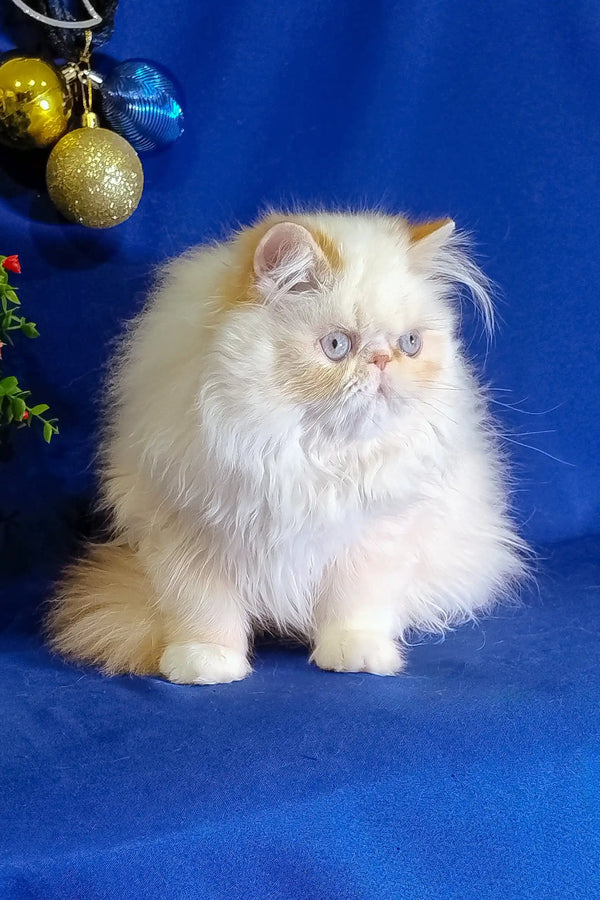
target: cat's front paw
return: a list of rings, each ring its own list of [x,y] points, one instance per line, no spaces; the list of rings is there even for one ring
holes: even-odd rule
[[[323,669],[341,672],[366,672],[379,675],[394,675],[400,672],[404,664],[403,658],[395,641],[378,633],[354,630],[339,630],[329,629],[317,636],[315,648],[309,660]]]
[[[165,678],[173,682],[185,684],[209,684],[226,683],[243,679],[250,673],[251,667],[246,657],[237,651],[222,645],[211,643],[176,643],[168,645],[162,655],[159,665],[160,671]]]

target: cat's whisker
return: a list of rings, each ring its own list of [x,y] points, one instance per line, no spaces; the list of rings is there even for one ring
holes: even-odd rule
[[[565,401],[562,402],[546,410],[540,411],[533,411],[525,410],[516,405],[507,404],[493,398],[489,397],[488,401],[494,404],[510,410],[517,413],[530,416],[544,416],[556,411],[565,405]],[[517,401],[517,403],[527,402],[524,400],[522,401]]]
[[[424,405],[434,410],[435,413],[445,418],[453,424],[457,426],[458,424],[455,419],[452,418],[445,409],[441,409],[430,399],[426,400],[421,397],[413,399],[408,399],[396,392],[392,391],[390,395],[392,399],[401,403],[412,403],[413,405]]]
[[[430,382],[417,379],[413,379],[412,383],[418,386],[431,391],[442,390],[452,392],[464,392],[464,389],[455,385],[440,383],[442,382]]]
[[[541,435],[552,434],[556,433],[556,429],[549,429],[547,430],[540,430],[536,431],[508,433],[513,437],[518,437],[516,438]],[[507,432],[504,432],[498,429],[497,432],[500,436],[506,436]]]
[[[439,415],[443,416],[445,418],[453,424],[458,427],[457,421],[453,418],[444,410],[440,409],[430,401],[426,401],[421,398],[418,402],[426,405],[435,411]]]
[[[539,453],[561,464],[563,464],[573,468],[576,468],[575,464],[556,456],[533,445],[526,444],[513,439],[505,435],[501,434],[499,436],[501,439],[522,447]]]

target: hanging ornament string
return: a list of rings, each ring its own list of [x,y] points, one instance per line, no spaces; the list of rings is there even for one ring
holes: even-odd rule
[[[92,82],[90,66],[92,39],[92,30],[86,29],[84,35],[84,46],[80,52],[78,61],[67,65],[63,67],[62,72],[68,84],[72,85],[74,90],[79,89],[84,119],[92,110]]]
[[[84,112],[84,117],[89,116],[92,112],[92,82],[90,68],[90,61],[92,38],[92,34],[91,30],[86,30],[85,35],[85,44],[80,59],[80,66],[84,67],[85,76],[81,80],[82,96]]]

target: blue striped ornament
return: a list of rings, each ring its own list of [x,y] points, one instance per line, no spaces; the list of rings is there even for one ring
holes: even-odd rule
[[[161,148],[178,139],[184,131],[184,117],[181,99],[178,89],[168,74],[154,63],[143,59],[131,59],[118,64],[100,84],[104,115],[113,130],[122,136],[139,152],[150,151]]]

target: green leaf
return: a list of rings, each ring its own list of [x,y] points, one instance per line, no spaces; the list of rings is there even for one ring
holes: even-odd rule
[[[43,429],[43,434],[44,440],[48,443],[50,443],[53,433],[53,428],[50,423],[46,422]]]
[[[11,405],[14,417],[17,421],[22,421],[26,408],[25,401],[18,397],[11,397]]]
[[[13,421],[14,416],[13,411],[11,406],[9,405],[6,411],[6,423],[9,424]]]
[[[30,414],[37,416],[49,409],[49,405],[43,403],[35,406],[30,409]]]
[[[12,395],[18,391],[18,379],[14,376],[9,376],[0,380],[0,395]]]
[[[13,318],[12,312],[8,311],[3,315],[2,321],[1,328],[4,332],[8,329],[12,322]]]
[[[22,320],[21,323],[21,330],[27,337],[31,338],[35,338],[39,336],[35,323]]]
[[[11,302],[15,305],[21,305],[17,295],[14,290],[10,289],[5,292],[5,297]]]

